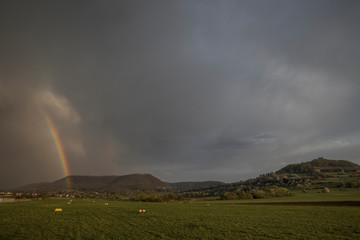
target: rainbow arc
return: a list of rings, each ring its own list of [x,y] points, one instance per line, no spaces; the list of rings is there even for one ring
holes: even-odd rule
[[[60,137],[56,128],[51,119],[48,115],[44,113],[44,118],[46,122],[48,129],[55,145],[58,155],[59,159],[60,159],[65,177],[68,190],[72,190],[71,189],[70,172],[68,162],[65,153]]]

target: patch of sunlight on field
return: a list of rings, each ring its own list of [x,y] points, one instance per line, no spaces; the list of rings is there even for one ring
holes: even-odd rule
[[[115,202],[110,200],[108,206],[104,205],[105,201],[75,200],[69,205],[66,200],[49,200],[0,204],[0,239],[270,239],[360,239],[360,207],[294,206],[257,206],[229,204],[210,204],[202,202],[190,203],[177,202],[168,203]],[[62,208],[63,212],[54,212],[54,208]],[[139,213],[138,209],[145,209],[146,213]]]

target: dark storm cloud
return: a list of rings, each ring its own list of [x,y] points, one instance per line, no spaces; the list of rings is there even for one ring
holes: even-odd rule
[[[20,179],[17,183],[55,179],[62,173],[55,166],[57,157],[48,141],[46,129],[39,122],[43,111],[48,111],[60,130],[73,174],[122,174],[136,172],[150,172],[167,181],[216,179],[226,181],[235,181],[278,169],[284,163],[310,160],[320,155],[331,158],[344,158],[359,163],[360,130],[358,126],[360,114],[356,109],[360,101],[359,62],[359,4],[355,1],[151,1],[77,1],[46,1],[24,2],[2,1],[0,16],[1,35],[0,44],[1,110],[2,146],[1,154],[3,174],[2,186],[11,186],[5,179]],[[23,176],[14,166],[20,164],[33,173]]]

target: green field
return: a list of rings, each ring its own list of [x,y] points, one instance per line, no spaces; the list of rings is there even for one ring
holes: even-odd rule
[[[197,202],[149,203],[136,202],[74,199],[72,204],[67,204],[68,199],[50,199],[26,202],[4,203],[0,204],[0,239],[360,239],[360,207],[340,206],[285,206],[245,205],[237,204],[250,201],[219,201]],[[253,200],[249,202],[289,200],[294,201],[328,201],[360,200],[359,190],[353,191],[334,191],[329,194],[318,194],[314,193],[298,194],[293,198]],[[54,212],[54,208],[62,208],[63,212]],[[146,213],[139,213],[138,209],[145,209]],[[104,202],[110,203],[107,207]]]
[[[254,199],[248,199],[236,200],[224,201],[231,204],[231,202],[238,203],[246,203],[269,202],[304,202],[331,201],[329,202],[336,201],[360,201],[360,189],[353,189],[347,189],[343,191],[342,190],[334,189],[331,190],[330,193],[321,193],[321,189],[315,189],[307,191],[307,193],[303,193],[302,191],[292,191],[296,196],[276,198]],[[223,203],[221,200],[216,203]]]

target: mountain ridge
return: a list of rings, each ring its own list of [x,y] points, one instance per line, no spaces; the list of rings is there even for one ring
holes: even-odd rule
[[[173,183],[165,182],[150,174],[146,173],[137,173],[118,176],[117,175],[103,176],[79,175],[72,175],[56,180],[53,182],[45,182],[29,184],[17,188],[11,189],[11,191],[32,192],[30,191],[43,192],[47,192],[66,191],[68,188],[68,182],[70,182],[70,189],[78,191],[90,191],[111,192],[126,193],[135,192],[139,190],[152,191],[190,190],[214,186],[223,183],[218,181],[202,181],[196,182],[192,181],[186,182],[177,182]]]

